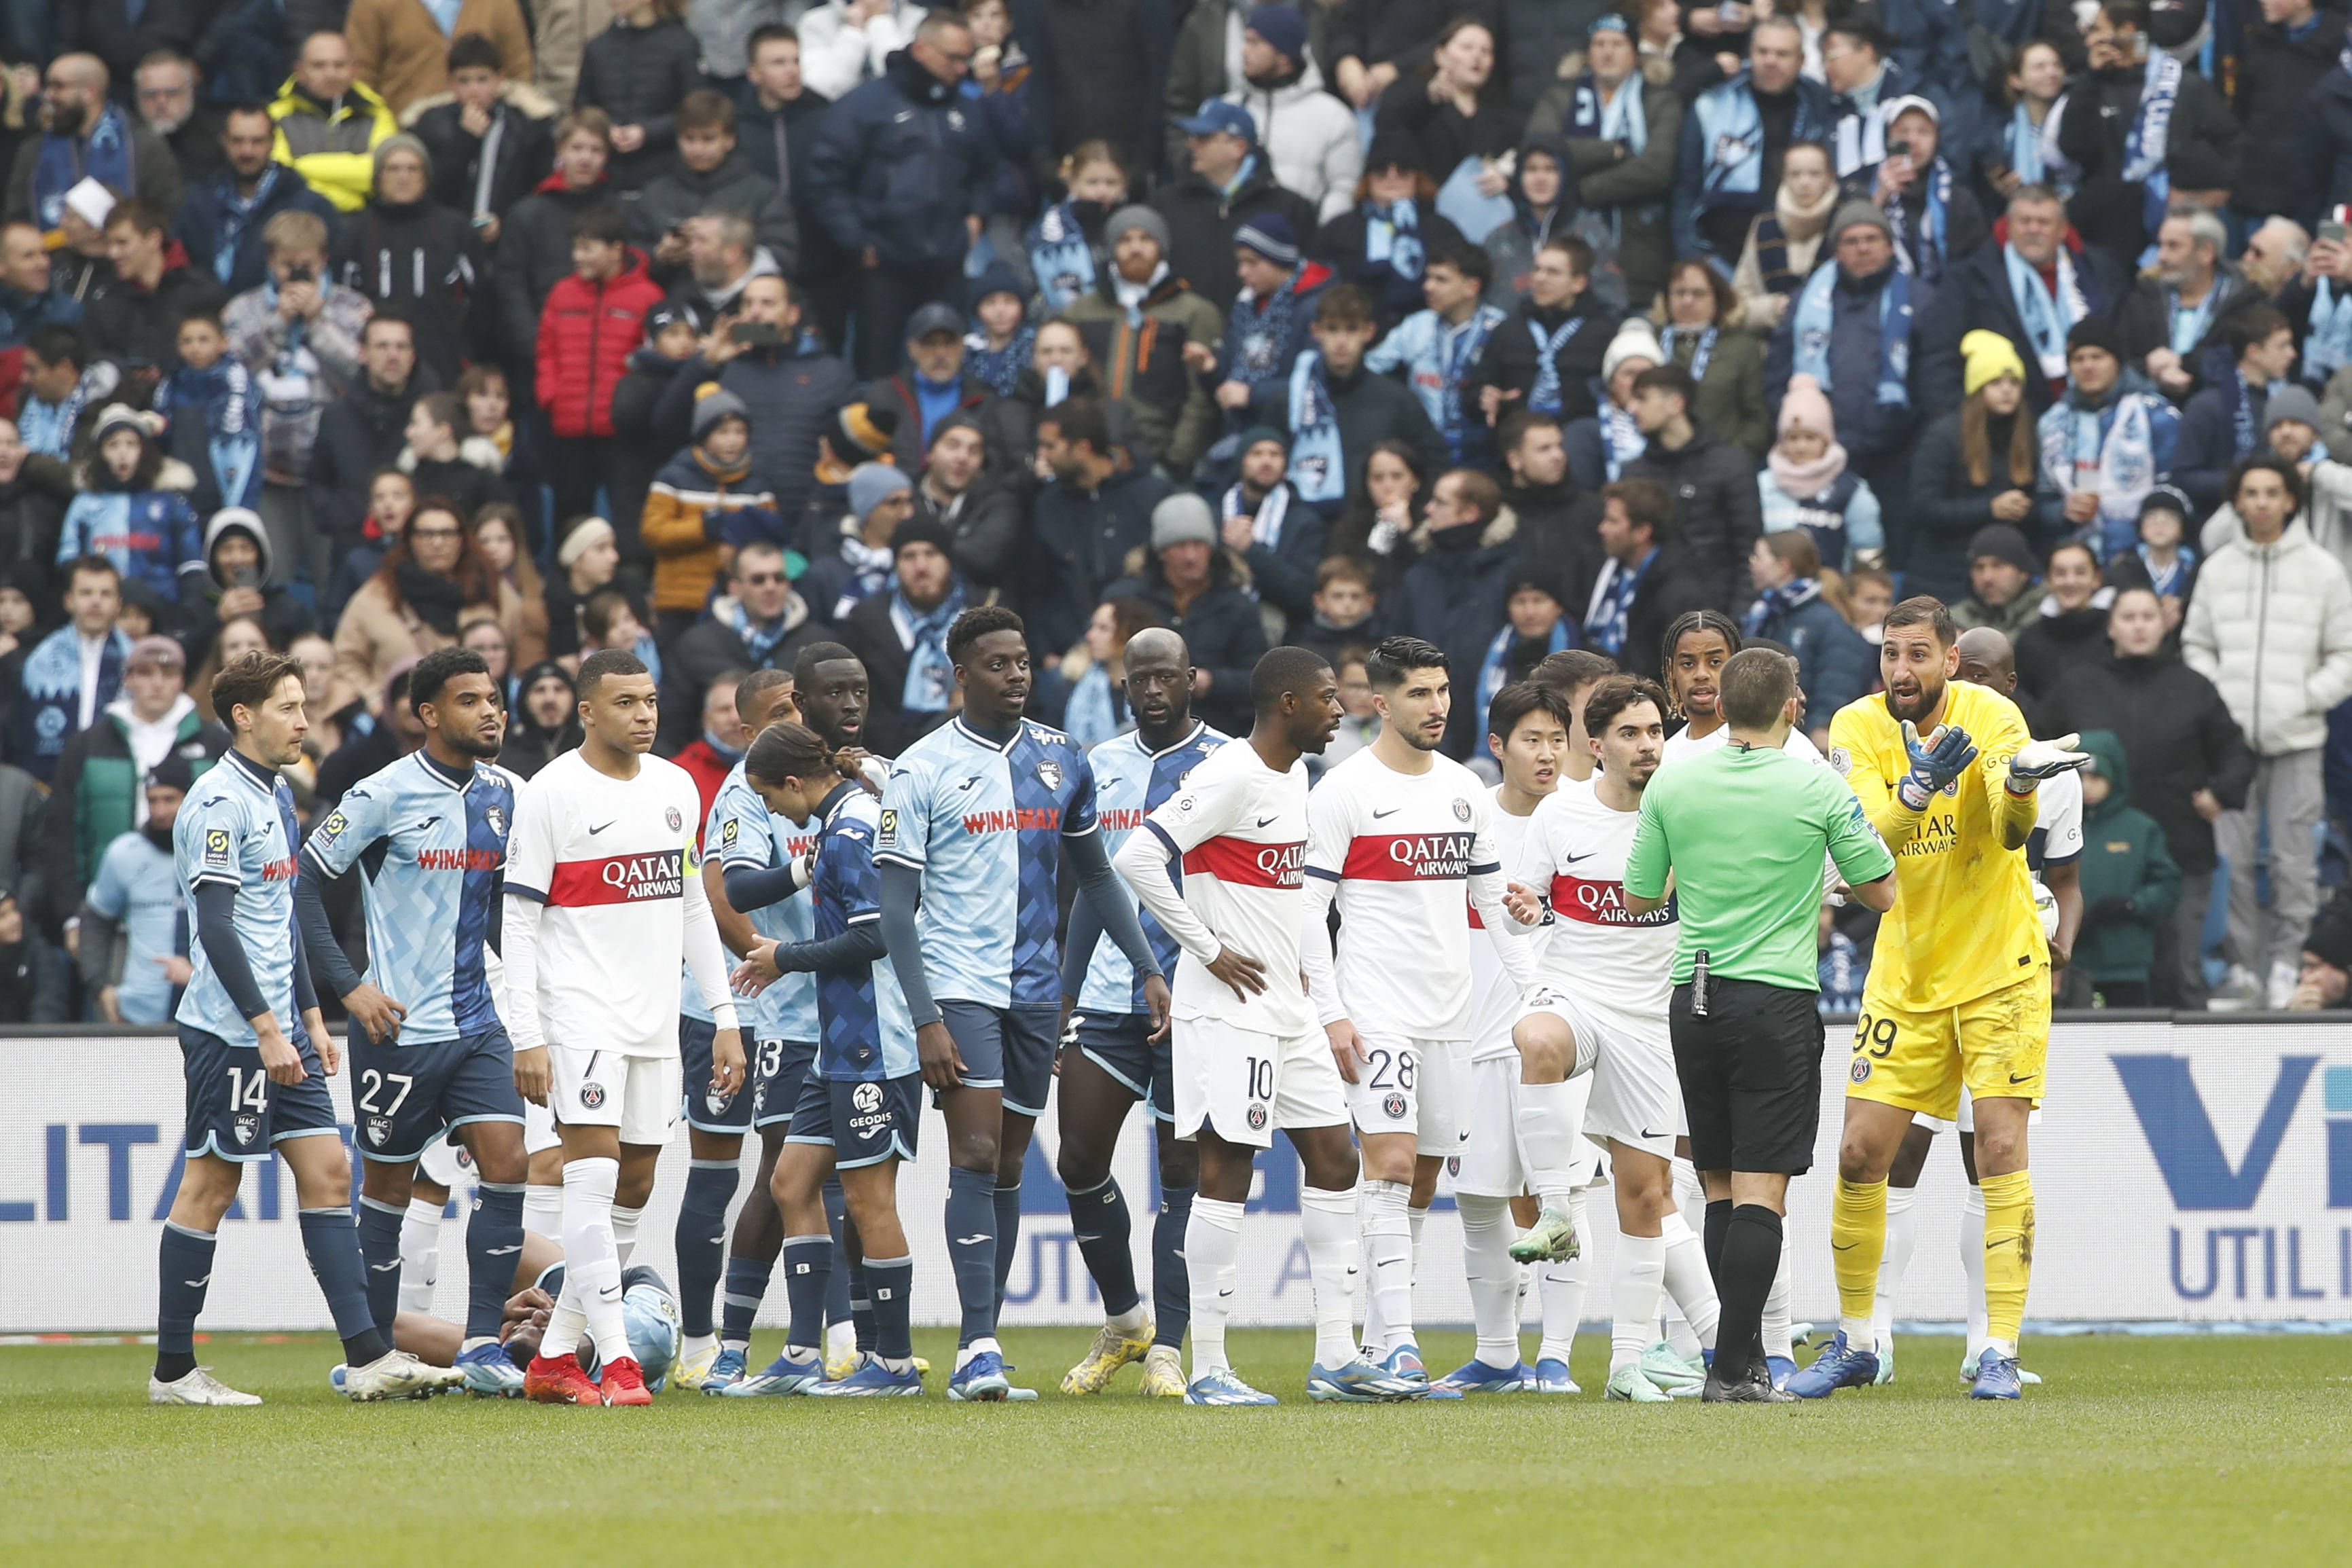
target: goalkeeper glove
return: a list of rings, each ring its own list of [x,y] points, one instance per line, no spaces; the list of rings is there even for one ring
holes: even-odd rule
[[[2080,736],[2069,733],[2051,740],[2032,740],[2021,748],[2009,761],[2005,786],[2012,795],[2022,796],[2033,793],[2041,781],[2057,774],[2084,768],[2091,761],[2089,755],[2075,749]]]
[[[1906,808],[1916,812],[1925,811],[1935,793],[1952,784],[1976,758],[1979,750],[1967,731],[1955,726],[1943,726],[1923,739],[1913,722],[1904,721],[1901,732],[1912,768],[1895,785],[1896,795]]]

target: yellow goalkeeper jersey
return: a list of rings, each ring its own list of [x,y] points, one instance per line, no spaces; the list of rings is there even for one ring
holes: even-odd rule
[[[1967,729],[1979,754],[1955,783],[1937,794],[1925,812],[1914,814],[1897,798],[1894,787],[1910,768],[1899,722],[1889,713],[1884,694],[1868,695],[1843,708],[1832,721],[1830,763],[1852,789],[1895,855],[1897,896],[1877,936],[1865,996],[1913,1012],[1952,1008],[2015,984],[2050,961],[2021,841],[2035,820],[2032,798],[2011,801],[2005,787],[2008,761],[2030,738],[2020,710],[2008,698],[1977,685],[1954,680],[1948,685],[1944,723]],[[2016,825],[2021,848],[2006,847],[2003,822]]]

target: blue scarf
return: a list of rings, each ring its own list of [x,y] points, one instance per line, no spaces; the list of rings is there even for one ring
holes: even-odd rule
[[[2307,378],[2323,383],[2337,370],[2352,362],[2352,289],[2338,295],[2333,279],[2324,277],[2317,281],[2308,319],[2308,332],[2305,346],[2305,362]]]
[[[2165,304],[2168,344],[2175,353],[2185,357],[2191,354],[2203,340],[2211,321],[2215,308],[2222,294],[2222,279],[2217,275],[2210,285],[2203,298],[2184,316],[2179,304],[2178,291],[2168,285],[2162,288],[2162,298]]]
[[[1525,321],[1537,350],[1536,380],[1526,405],[1534,412],[1558,416],[1563,409],[1563,390],[1557,358],[1585,323],[1588,318],[1580,313],[1570,316],[1559,328],[1549,332],[1531,313]]]
[[[52,405],[35,397],[27,391],[16,421],[22,441],[29,451],[68,462],[72,440],[87,396],[87,381],[79,382],[62,402]]]
[[[1418,225],[1416,204],[1411,198],[1387,205],[1367,203],[1363,209],[1366,218],[1366,264],[1375,267],[1385,264],[1394,275],[1418,282],[1422,277],[1426,256]]]
[[[154,406],[173,418],[190,417],[201,421],[207,429],[207,457],[224,507],[254,505],[253,495],[257,495],[259,440],[252,402],[254,390],[245,365],[232,355],[205,371],[184,366],[163,383]]]
[[[2103,561],[2110,558],[2109,545],[2120,549],[2136,537],[2139,504],[2158,479],[2150,396],[2117,390],[2105,407],[2082,407],[2072,392],[2042,416],[2038,428],[2044,477],[2061,497],[2086,488],[2095,489],[2099,498],[2099,516],[2084,533],[2100,549]]]
[[[266,204],[274,190],[284,166],[273,161],[266,166],[250,198],[239,195],[235,176],[223,176],[226,192],[212,267],[219,283],[227,284],[235,271],[239,243],[254,214]]]
[[[2002,260],[2011,296],[2040,371],[2046,380],[2056,382],[2066,376],[2067,338],[2073,326],[2088,312],[2073,261],[2062,246],[2055,259],[2060,298],[2054,298],[2037,269],[2023,260],[2011,244],[2003,246]]]
[[[1908,219],[1900,199],[1889,204],[1885,211],[1897,254],[1925,280],[1932,283],[1941,279],[1948,244],[1948,212],[1952,187],[1952,173],[1948,163],[1939,155],[1932,163],[1926,183],[1923,233],[1914,241],[1907,232]]]
[[[1621,477],[1623,467],[1645,454],[1647,442],[1630,412],[1605,399],[1601,402],[1600,416],[1604,449],[1604,468],[1608,481],[1613,483]]]
[[[1590,71],[1578,79],[1573,90],[1571,124],[1569,132],[1571,137],[1603,139],[1626,148],[1628,157],[1638,156],[1647,148],[1647,122],[1643,109],[1643,80],[1638,71],[1621,83],[1614,98],[1603,103],[1601,87]]]
[[[1704,161],[1701,207],[1712,204],[1707,199],[1719,194],[1759,195],[1762,193],[1765,145],[1763,123],[1745,69],[1738,76],[1697,96],[1691,111],[1698,137],[1698,156]],[[1811,102],[1800,87],[1790,141],[1827,141],[1832,128],[1817,123]]]
[[[1231,358],[1230,377],[1253,387],[1285,372],[1279,358],[1284,346],[1293,341],[1293,325],[1298,310],[1297,275],[1294,273],[1262,302],[1246,295],[1237,299],[1230,315],[1226,341]]]
[[[1506,311],[1482,303],[1460,327],[1449,327],[1440,319],[1436,324],[1441,376],[1439,417],[1435,421],[1457,463],[1461,461],[1467,432],[1461,394],[1464,379],[1477,362],[1495,327],[1506,319]]]
[[[1697,340],[1686,370],[1693,383],[1703,382],[1719,336],[1719,328],[1711,326],[1697,332]],[[1661,347],[1670,359],[1674,359],[1679,337],[1688,329],[1669,325],[1660,332]]]
[[[1629,572],[1612,558],[1604,568],[1594,591],[1583,626],[1589,646],[1613,658],[1622,656],[1628,634],[1630,610],[1644,575],[1660,552],[1654,546],[1642,562]]]
[[[1289,379],[1287,414],[1292,434],[1291,461],[1287,477],[1302,500],[1318,505],[1333,505],[1346,498],[1346,472],[1336,413],[1320,351],[1308,349],[1298,355]]]
[[[33,181],[34,213],[41,227],[53,232],[61,228],[66,193],[85,176],[119,192],[132,193],[136,184],[136,155],[130,129],[120,109],[109,103],[83,140],[50,133],[41,139]]]
[[[985,334],[977,332],[966,335],[966,367],[975,378],[1001,396],[1010,396],[1017,385],[1021,372],[1031,365],[1035,337],[1035,328],[1024,324],[1002,350],[989,350]]]
[[[1909,339],[1913,324],[1910,276],[1898,267],[1889,275],[1879,298],[1880,352],[1876,401],[1881,406],[1908,407],[1907,373]],[[1794,371],[1812,375],[1825,392],[1832,388],[1828,352],[1832,323],[1832,298],[1841,269],[1832,262],[1819,267],[1798,297],[1793,318]]]
[[[954,667],[946,651],[946,639],[950,626],[965,607],[966,596],[961,575],[955,575],[947,597],[929,612],[913,608],[894,579],[890,592],[890,617],[902,642],[908,649],[909,664],[902,690],[902,710],[908,713],[935,714],[950,711],[955,693]]]
[[[2025,105],[2021,101],[2013,107],[2007,136],[2007,150],[2010,165],[2023,184],[2043,183],[2045,167],[2042,142],[2042,128],[2034,124]]]
[[[2242,376],[2232,369],[2225,382],[2232,401],[2233,460],[2249,455],[2262,444],[2262,432],[2252,395]],[[2272,382],[2265,390],[2264,398],[2274,395],[2287,384],[2284,382]]]
[[[1766,628],[1778,622],[1788,613],[1819,596],[1821,585],[1816,579],[1796,579],[1788,583],[1765,590],[1743,614],[1740,628],[1743,637],[1752,639],[1765,634]]]
[[[2160,50],[2152,51],[2146,65],[2143,88],[2126,139],[2122,179],[2143,183],[2143,224],[2151,244],[2167,211],[2170,187],[2168,169],[2168,129],[2185,68],[2178,58]]]
[[[1093,288],[1097,275],[1091,246],[1080,225],[1073,204],[1066,200],[1046,210],[1028,234],[1028,252],[1032,273],[1049,309],[1061,310]]]
[[[2152,589],[2160,597],[2179,597],[2185,595],[2197,558],[2193,550],[2184,544],[2177,548],[2175,559],[2171,566],[2159,570],[2152,561],[2150,547],[2143,544],[2137,547],[2137,551],[2148,573]]]
[[[1475,695],[1477,722],[1483,734],[1493,699],[1508,681],[1508,656],[1519,635],[1507,622],[1490,642],[1479,671]],[[1565,651],[1575,645],[1571,625],[1564,614],[1555,623],[1548,640],[1546,655]]]
[[[792,622],[789,614],[780,616],[772,627],[763,627],[752,622],[747,611],[739,601],[733,604],[730,625],[743,643],[754,668],[766,667],[772,653],[789,633]]]

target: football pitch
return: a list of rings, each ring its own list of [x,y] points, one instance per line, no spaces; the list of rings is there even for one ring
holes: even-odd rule
[[[935,1563],[2344,1563],[2352,1552],[2352,1362],[2345,1339],[2321,1336],[2078,1337],[2029,1342],[2027,1362],[2050,1380],[2019,1406],[1973,1405],[1955,1378],[1958,1341],[1906,1336],[1894,1385],[1790,1407],[1634,1406],[1512,1395],[1415,1407],[1311,1406],[1303,1397],[1304,1332],[1235,1331],[1236,1364],[1285,1403],[1276,1411],[1200,1410],[1136,1397],[1131,1368],[1107,1396],[1066,1401],[1054,1386],[1090,1337],[1079,1330],[1015,1330],[1007,1347],[1042,1398],[1027,1406],[955,1406],[940,1391],[950,1336],[919,1333],[935,1390],[918,1401],[722,1400],[669,1392],[646,1411],[547,1408],[463,1397],[355,1409],[326,1387],[331,1339],[219,1336],[199,1352],[231,1385],[266,1396],[262,1410],[150,1409],[144,1403],[145,1346],[0,1348],[0,1562],[144,1563],[724,1563],[775,1561]],[[1603,1381],[1605,1334],[1580,1335],[1574,1374],[1589,1391]],[[1467,1355],[1466,1334],[1426,1335],[1433,1367]]]

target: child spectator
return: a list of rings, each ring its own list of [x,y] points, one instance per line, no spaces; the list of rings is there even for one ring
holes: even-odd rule
[[[1341,651],[1352,647],[1360,649],[1377,640],[1374,624],[1377,604],[1373,570],[1362,561],[1336,554],[1324,559],[1317,570],[1310,621],[1290,627],[1290,643],[1326,655],[1337,666]]]
[[[646,317],[661,303],[662,294],[648,274],[644,257],[625,244],[626,223],[617,205],[601,204],[583,212],[572,225],[573,273],[552,287],[541,318],[537,344],[535,391],[556,438],[553,456],[557,517],[589,512],[599,484],[609,484],[614,470],[614,399],[643,332]]]
[[[257,507],[262,484],[258,394],[243,362],[227,354],[227,340],[218,314],[204,309],[183,320],[175,336],[179,364],[158,386],[153,409],[169,419],[165,450],[197,476],[191,502],[203,516],[226,507]]]
[[[2119,591],[2127,587],[2146,586],[2158,595],[2168,636],[2178,630],[2197,576],[2199,554],[2184,542],[2192,506],[2186,495],[2171,484],[2155,486],[2139,503],[2137,549],[2110,561],[2107,571],[2109,583]]]
[[[1011,267],[1001,260],[990,262],[971,286],[972,310],[981,326],[965,337],[966,366],[971,374],[1002,396],[1009,396],[1030,364],[1036,331],[1026,320],[1025,296]]]
[[[100,413],[94,432],[95,454],[79,468],[82,491],[68,507],[56,561],[62,565],[87,555],[100,555],[112,561],[128,584],[144,584],[163,605],[179,604],[184,583],[189,600],[200,594],[204,571],[199,519],[188,498],[197,478],[187,465],[165,455],[156,437],[162,423],[155,415],[112,403]]]
[[[671,298],[654,308],[646,318],[645,341],[629,355],[627,370],[614,394],[612,415],[615,438],[613,467],[606,477],[617,547],[641,574],[650,572],[651,559],[642,543],[639,522],[652,482],[662,465],[667,447],[655,434],[655,411],[680,369],[700,348],[702,325],[691,305]]]
[[[1318,564],[1324,558],[1328,526],[1316,509],[1304,505],[1286,476],[1289,464],[1289,443],[1279,429],[1261,424],[1243,433],[1240,442],[1240,469],[1237,481],[1216,499],[1223,544],[1243,559],[1259,599],[1296,625],[1310,615]]]
[[[1822,560],[1843,569],[1878,564],[1885,555],[1880,503],[1864,480],[1848,465],[1846,451],[1837,443],[1832,407],[1813,376],[1792,375],[1779,414],[1778,438],[1758,479],[1763,527],[1767,535],[1801,528],[1810,535]]]
[[[415,400],[405,431],[405,443],[396,465],[410,474],[419,497],[440,497],[457,503],[462,515],[469,518],[483,507],[509,499],[499,477],[499,455],[493,443],[466,436],[467,414],[464,400],[455,392],[437,392]]]
[[[2094,760],[2082,771],[2084,849],[2079,871],[2084,917],[2063,979],[2061,1006],[2101,1005],[2124,1008],[2150,1007],[2150,975],[2156,954],[2156,929],[2170,919],[2179,896],[2182,874],[2168,852],[2162,830],[2154,819],[2130,805],[2129,771],[2121,743],[2111,731],[2084,733],[2079,745]]]
[[[1116,152],[1104,141],[1083,141],[1064,159],[1058,172],[1066,192],[1063,200],[1046,208],[1024,236],[1027,257],[1040,299],[1047,311],[1060,311],[1093,290],[1109,265],[1111,245],[1117,236],[1106,232],[1107,220],[1128,204],[1129,179]]]
[[[583,635],[582,654],[608,650],[628,651],[638,657],[657,682],[661,675],[659,645],[640,622],[628,595],[619,589],[607,588],[592,594],[580,609]]]
[[[742,400],[713,384],[702,389],[694,408],[691,444],[663,466],[647,497],[641,528],[644,542],[656,558],[652,601],[665,644],[684,632],[703,612],[723,568],[724,531],[730,514],[752,507],[773,512],[777,503],[772,489],[751,470],[750,414]]]
[[[595,108],[609,115],[612,126],[610,178],[616,191],[635,192],[674,165],[677,109],[687,94],[701,85],[700,46],[680,19],[679,0],[613,0],[611,26],[583,47],[572,108]]]

